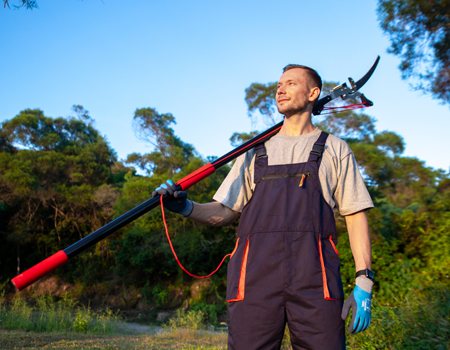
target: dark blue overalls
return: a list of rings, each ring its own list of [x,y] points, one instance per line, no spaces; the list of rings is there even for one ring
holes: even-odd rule
[[[255,189],[252,197],[243,209],[238,230],[237,248],[228,264],[227,297],[230,321],[228,343],[229,349],[241,350],[264,349],[280,349],[286,321],[289,327],[293,349],[328,350],[345,350],[344,323],[341,318],[343,298],[343,288],[340,276],[340,261],[336,247],[337,235],[333,211],[323,198],[319,181],[318,170],[328,133],[322,132],[314,146],[306,163],[268,166],[268,158],[264,144],[257,146],[254,173]]]

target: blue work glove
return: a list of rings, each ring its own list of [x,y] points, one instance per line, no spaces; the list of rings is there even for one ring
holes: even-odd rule
[[[185,216],[189,216],[193,209],[193,205],[192,201],[188,200],[186,191],[177,191],[176,186],[170,178],[166,183],[162,184],[152,192],[152,197],[156,197],[162,195],[168,195],[164,200],[164,207],[173,212],[181,214]]]
[[[351,334],[355,334],[362,331],[366,330],[370,324],[371,320],[371,302],[372,294],[365,291],[358,286],[355,286],[354,290],[344,303],[341,316],[344,321],[348,316],[350,308],[352,308],[352,319],[348,331]]]

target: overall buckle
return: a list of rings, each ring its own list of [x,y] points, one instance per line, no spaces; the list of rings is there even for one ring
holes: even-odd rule
[[[321,156],[323,152],[324,148],[324,145],[318,144],[314,144],[312,149],[311,152],[313,154],[318,155],[316,156]]]
[[[258,159],[263,157],[267,157],[266,150],[265,146],[260,148],[256,148],[255,154],[256,152],[256,158]]]

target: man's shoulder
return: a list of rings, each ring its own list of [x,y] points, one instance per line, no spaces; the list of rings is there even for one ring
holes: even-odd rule
[[[238,169],[242,167],[248,168],[251,167],[253,161],[255,156],[255,148],[253,148],[236,158],[235,162],[233,163],[232,168],[234,168]]]
[[[352,151],[347,142],[336,136],[332,134],[329,134],[329,135],[326,142],[325,151],[329,153],[330,155],[335,157],[339,159],[342,159],[352,153]]]
[[[340,138],[330,133],[327,139],[327,143],[329,143],[333,145],[344,145],[348,146],[347,142]]]

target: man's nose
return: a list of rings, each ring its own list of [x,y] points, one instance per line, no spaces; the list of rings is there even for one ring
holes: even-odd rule
[[[277,95],[280,95],[285,93],[285,90],[283,86],[279,86],[281,87],[278,87],[277,91]]]

